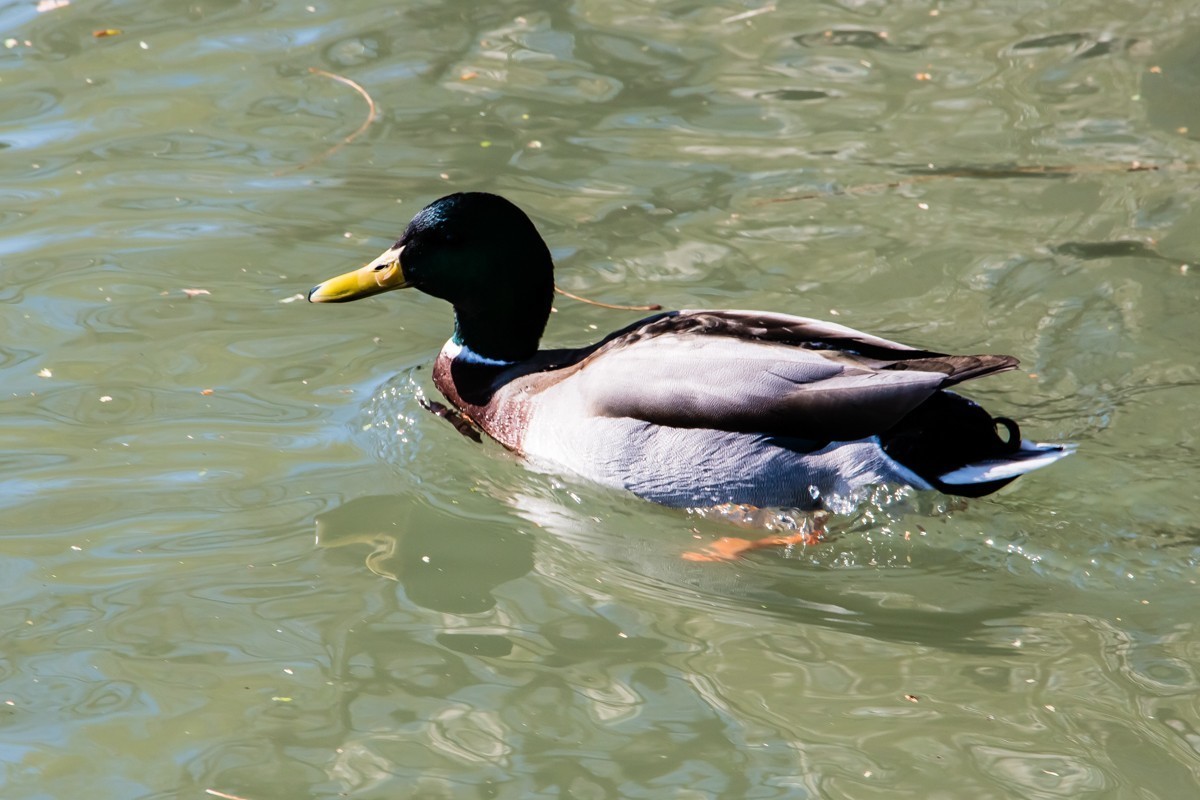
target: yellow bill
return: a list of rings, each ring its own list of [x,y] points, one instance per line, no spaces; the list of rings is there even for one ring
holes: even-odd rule
[[[334,302],[347,302],[392,290],[405,288],[411,285],[405,278],[401,261],[402,245],[389,249],[371,262],[360,268],[327,280],[313,287],[308,294],[308,300],[315,303]]]

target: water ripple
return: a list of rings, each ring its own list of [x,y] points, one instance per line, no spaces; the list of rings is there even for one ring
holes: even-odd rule
[[[398,6],[151,1],[41,10],[33,2],[5,6],[0,147],[4,405],[0,503],[5,512],[0,697],[8,726],[6,797],[322,796],[699,797],[1189,797],[1200,777],[1194,599],[1200,556],[1195,520],[1197,380],[1195,238],[1186,168],[1196,134],[1194,20],[1179,2],[1134,19],[1104,5],[939,9],[913,3],[706,6],[605,2]],[[502,191],[529,209],[559,259],[562,285],[602,299],[783,310],[836,319],[922,346],[1015,353],[1026,368],[970,390],[1038,438],[1080,442],[1075,458],[970,504],[880,488],[831,522],[828,542],[703,566],[679,558],[712,538],[808,525],[788,512],[739,519],[665,509],[529,468],[491,442],[474,443],[422,408],[433,355],[452,325],[443,303],[406,292],[333,309],[281,302],[388,244],[423,202],[462,188]],[[548,332],[555,344],[583,344],[629,319],[563,301]],[[361,97],[307,67],[333,69],[369,89],[380,115],[354,143],[328,151],[364,120]],[[1036,164],[1062,168],[1054,179],[1025,179]],[[1132,159],[1174,167],[1127,173]]]

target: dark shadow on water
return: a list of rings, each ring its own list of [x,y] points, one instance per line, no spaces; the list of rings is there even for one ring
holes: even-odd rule
[[[1093,242],[1077,241],[1066,242],[1050,247],[1053,253],[1077,258],[1083,261],[1116,258],[1141,258],[1170,261],[1177,264],[1180,259],[1172,259],[1161,254],[1148,244],[1139,241],[1125,240],[1097,241]]]
[[[829,92],[820,90],[808,89],[783,89],[763,92],[756,95],[757,98],[780,100],[792,102],[799,102],[828,99],[832,96]]]
[[[630,524],[642,515],[590,517],[543,495],[533,515],[526,495],[520,513],[557,541],[539,549],[538,559],[550,560],[537,571],[556,576],[554,581],[573,595],[569,577],[585,569],[589,581],[600,580],[610,591],[623,586],[625,598],[647,597],[650,604],[673,598],[718,613],[734,612],[751,618],[764,614],[885,642],[908,643],[949,651],[979,654],[1012,654],[1006,629],[1036,606],[1043,589],[1031,585],[1018,601],[989,595],[989,575],[962,553],[924,549],[919,567],[851,567],[803,562],[768,552],[732,563],[691,563],[680,558],[695,540],[683,535],[696,520],[680,512],[658,511],[678,518],[678,527]],[[326,548],[367,545],[366,568],[399,583],[410,602],[439,613],[473,615],[496,607],[495,588],[535,571],[535,537],[517,530],[514,517],[484,517],[459,508],[441,509],[419,496],[363,496],[317,517],[317,543]],[[437,634],[438,644],[466,656],[504,657],[514,645],[506,636],[448,630]],[[582,556],[589,562],[583,567],[571,563]],[[817,547],[837,548],[836,541]],[[613,638],[627,648],[633,643]]]
[[[790,564],[776,556],[775,563],[763,563],[747,569],[718,564],[700,564],[688,584],[718,606],[738,607],[779,619],[858,635],[881,642],[914,644],[943,651],[985,655],[1013,655],[1010,632],[1013,622],[1034,610],[1037,602],[1027,594],[1018,601],[997,602],[974,584],[987,580],[985,574],[969,577],[939,570],[850,568]],[[718,573],[733,568],[741,573],[736,580],[722,580]]]
[[[530,537],[494,520],[471,519],[423,504],[419,499],[409,496],[370,496],[358,498],[316,517],[318,543],[326,548],[365,543],[374,549],[366,558],[366,566],[375,573],[398,581],[412,603],[442,613],[467,614],[490,610],[497,603],[491,591],[502,584],[526,575],[533,568],[533,542]],[[471,648],[483,647],[479,642],[463,644]]]
[[[876,597],[866,596],[846,585],[849,574],[830,580],[811,580],[811,574],[797,580],[776,582],[757,598],[764,611],[776,616],[860,634],[880,641],[915,644],[944,651],[985,655],[1013,655],[1011,645],[997,643],[996,627],[1007,627],[1009,620],[1023,616],[1033,608],[1033,602],[997,604],[969,603],[969,596],[963,596],[965,609],[937,608],[888,607]]]
[[[587,556],[592,564],[604,564],[603,585],[622,585],[635,594],[657,598],[668,597],[717,614],[732,611],[749,619],[765,614],[827,629],[847,632],[884,642],[910,643],[942,650],[985,655],[1012,654],[1012,622],[1035,609],[1048,587],[1030,582],[1018,596],[997,593],[992,584],[997,576],[962,552],[943,549],[929,539],[912,544],[917,563],[909,566],[901,553],[910,547],[902,540],[862,546],[868,534],[861,525],[845,524],[832,540],[815,546],[811,558],[767,550],[723,564],[684,561],[683,552],[696,550],[695,525],[699,523],[706,538],[714,535],[748,536],[746,529],[720,526],[674,510],[654,509],[646,512],[678,518],[646,521],[631,510],[602,517],[589,516],[550,498],[524,495],[517,504],[521,514],[547,533]],[[539,560],[561,558],[561,548],[539,548]],[[834,563],[839,552],[856,551],[856,564]],[[909,509],[883,512],[885,520],[919,512]],[[555,564],[551,572],[559,577],[571,571],[568,564]],[[1005,575],[1005,585],[1012,587],[1013,576]]]

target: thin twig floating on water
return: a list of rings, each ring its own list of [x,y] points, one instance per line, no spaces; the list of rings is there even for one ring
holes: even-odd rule
[[[840,195],[855,195],[894,189],[907,185],[947,179],[1065,178],[1081,174],[1154,172],[1168,169],[1190,171],[1190,164],[1163,166],[1136,161],[1126,163],[1117,163],[1056,166],[1052,165],[968,166],[901,168],[908,175],[904,179],[883,183],[867,184],[826,191],[771,198],[760,201],[755,205],[790,202]]]
[[[600,307],[616,310],[645,311],[657,311],[662,309],[662,306],[658,304],[642,305],[624,305],[612,304],[596,301],[573,294],[555,285],[555,292],[574,300]]]
[[[370,126],[377,116],[377,107],[375,102],[368,92],[358,83],[348,78],[314,67],[309,67],[308,71],[313,74],[322,75],[352,88],[364,99],[368,107],[368,113],[366,118],[356,130],[319,155],[297,166],[276,173],[277,175],[288,171],[298,171],[324,160],[361,135]]]
[[[222,792],[210,788],[205,790],[207,794],[227,800],[246,800],[248,799]]]

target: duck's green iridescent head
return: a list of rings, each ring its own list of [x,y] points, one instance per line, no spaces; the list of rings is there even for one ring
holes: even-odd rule
[[[502,197],[485,193],[456,193],[429,204],[413,218],[400,240],[376,259],[361,268],[320,283],[308,292],[309,302],[345,302],[396,289],[412,287],[453,304],[456,320],[454,341],[488,358],[516,362],[534,354],[549,315],[554,289],[552,261],[547,246],[526,214]]]

